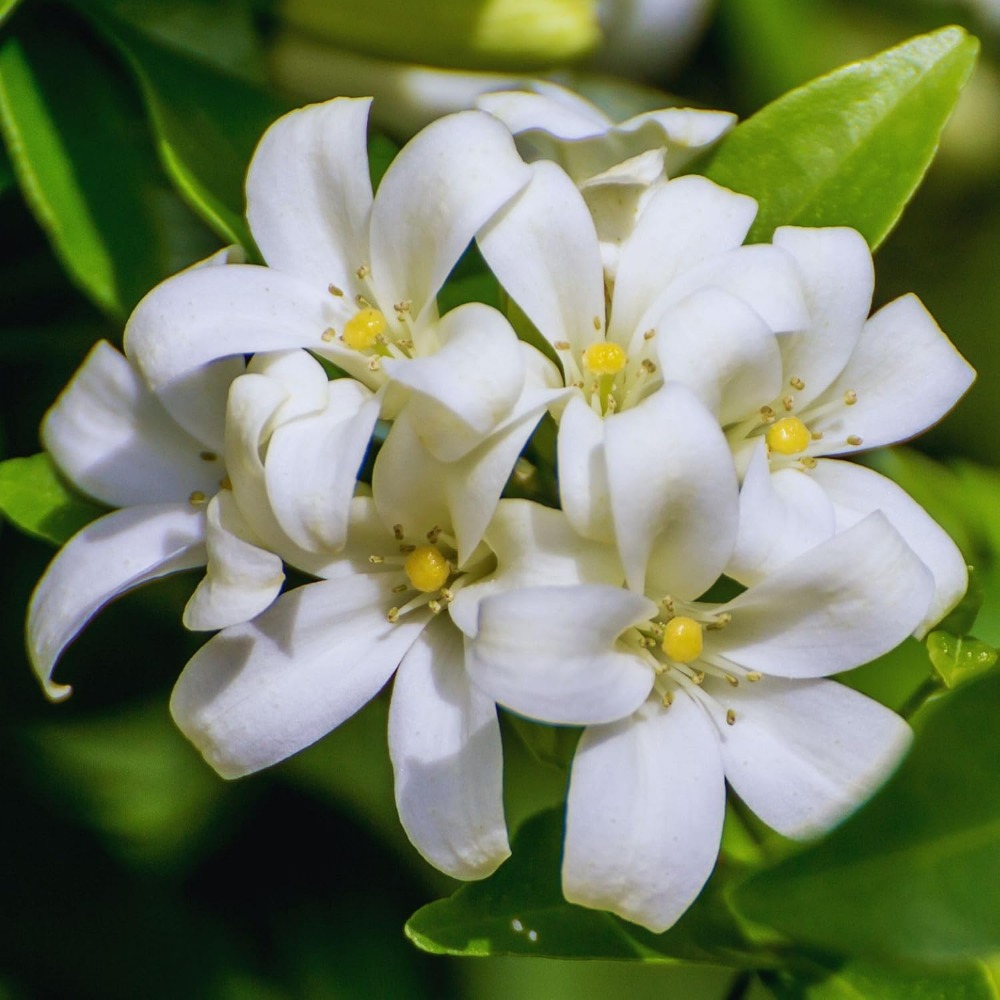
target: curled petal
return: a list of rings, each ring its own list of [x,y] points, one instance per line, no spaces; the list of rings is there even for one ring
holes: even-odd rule
[[[253,156],[247,175],[247,216],[256,243],[270,267],[306,279],[322,290],[332,282],[349,296],[364,289],[356,282],[355,269],[369,261],[368,230],[373,197],[367,155],[367,122],[371,99],[340,98],[294,111],[280,118],[266,131]]]
[[[465,674],[463,636],[445,617],[432,622],[409,648],[395,677],[389,717],[388,737],[395,778],[395,795],[401,822],[411,841],[429,863],[457,879],[481,879],[491,874],[510,854],[504,817],[502,793],[502,747],[495,703],[470,684]]]
[[[178,726],[222,777],[235,778],[274,764],[308,746],[347,719],[377,694],[427,623],[429,612],[419,611],[402,617],[395,625],[386,621],[386,609],[392,604],[391,583],[397,578],[387,574],[368,574],[308,584],[282,596],[270,609],[253,621],[224,630],[204,645],[186,665],[171,697],[171,711]]]
[[[608,470],[605,455],[606,422],[587,405],[579,394],[574,393],[565,406],[560,420],[557,444],[560,500],[562,507],[574,528],[584,537],[598,541],[609,542],[614,540]]]
[[[582,737],[573,762],[568,798],[567,825],[562,874],[564,895],[572,903],[610,911],[660,933],[675,923],[695,899],[714,868],[720,844],[725,807],[725,783],[716,730],[699,705],[681,693],[667,711],[651,700],[630,717],[606,726],[587,728]]]
[[[747,805],[769,826],[788,837],[807,837],[826,831],[869,797],[897,765],[913,739],[905,720],[876,702],[840,684],[825,680],[791,681],[766,676],[758,682],[726,690],[726,703],[732,705],[737,720],[722,733],[722,753],[727,780]]]
[[[278,594],[285,577],[281,558],[259,546],[250,527],[240,513],[229,490],[223,490],[210,501],[206,511],[206,533],[207,559],[206,574],[184,608],[183,623],[189,629],[199,631],[222,629],[251,619],[269,607]]]
[[[651,665],[637,654],[617,648],[618,637],[629,627],[654,615],[655,605],[643,597],[617,588],[593,584],[571,587],[538,587],[521,589],[488,597],[480,603],[478,634],[467,646],[467,668],[473,681],[499,703],[531,718],[557,724],[588,724],[612,721],[630,714],[644,701],[652,686],[654,675]]]
[[[67,698],[72,690],[51,680],[52,671],[63,650],[103,606],[129,590],[165,575],[205,564],[205,522],[203,512],[186,503],[135,506],[112,512],[84,527],[59,551],[36,586],[29,605],[26,629],[28,650],[34,670],[51,700]]]
[[[112,506],[127,506],[171,501],[184,502],[195,490],[211,496],[225,472],[220,457],[184,431],[170,417],[127,359],[107,342],[97,343],[43,420],[41,435],[45,446],[63,473],[83,491]]]
[[[718,610],[732,614],[730,625],[711,634],[711,652],[720,653],[747,669],[792,678],[818,677],[850,669],[889,651],[911,633],[924,617],[934,591],[933,576],[882,513],[873,513],[851,528],[783,566]]]

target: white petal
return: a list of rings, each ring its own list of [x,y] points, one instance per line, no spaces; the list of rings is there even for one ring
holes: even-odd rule
[[[597,235],[589,212],[577,188],[561,169],[548,162],[533,164],[531,184],[479,234],[478,242],[484,257],[499,281],[543,336],[552,344],[565,340],[578,352],[602,335],[594,327],[595,316],[603,326],[605,313],[603,272]]]
[[[510,855],[503,809],[501,739],[495,704],[470,684],[464,670],[463,635],[444,617],[429,625],[406,653],[395,678],[389,716],[388,737],[395,778],[395,796],[401,822],[409,838],[427,861],[456,879],[481,879],[491,874]]]
[[[676,275],[711,256],[741,245],[757,212],[757,204],[752,198],[734,193],[702,177],[692,175],[671,180],[656,192],[645,207],[630,237],[622,244],[616,276],[614,300],[610,327],[616,340],[625,344],[635,330],[646,308]]]
[[[616,537],[629,586],[641,593],[648,579],[655,592],[690,599],[698,596],[715,581],[730,558],[736,537],[738,510],[738,484],[731,453],[717,422],[686,387],[670,382],[635,407],[605,419],[605,454]]]
[[[962,597],[968,585],[968,573],[964,557],[948,534],[899,486],[874,471],[848,462],[820,459],[810,475],[832,501],[836,513],[838,530],[844,530],[874,510],[880,510],[932,573],[935,581],[935,593],[925,616],[915,632],[917,638],[922,638],[926,631],[942,619]]]
[[[850,407],[838,406],[834,412],[810,423],[812,429],[824,432],[825,438],[813,451],[818,455],[854,450],[846,441],[848,434],[861,437],[866,448],[895,442],[918,434],[946,414],[970,386],[976,374],[943,333],[918,298],[911,294],[890,302],[867,321],[847,367],[815,405],[840,401],[848,389],[857,392],[857,402]]]
[[[484,112],[470,111],[448,116],[431,124],[410,141],[394,160],[379,187],[372,213],[371,231],[372,279],[380,303],[392,303],[410,299],[418,319],[427,308],[434,309],[434,296],[473,237],[505,203],[527,184],[531,172],[518,155],[509,131],[498,121]]]
[[[722,733],[722,753],[727,779],[740,797],[769,826],[788,837],[808,837],[825,831],[866,800],[893,770],[909,746],[913,735],[903,719],[874,701],[832,680],[794,681],[765,677],[761,681],[726,690],[726,701],[736,712],[736,722]]]
[[[744,420],[781,393],[782,367],[778,339],[751,307],[738,298],[718,288],[703,288],[672,306],[657,321],[654,343],[664,377],[687,386],[714,415],[722,426]],[[644,331],[637,331],[639,344]],[[640,346],[633,342],[632,352]]]
[[[178,726],[223,777],[235,778],[274,764],[308,746],[343,722],[376,695],[426,624],[430,612],[415,612],[390,625],[385,616],[392,601],[392,574],[369,574],[309,584],[283,595],[268,611],[251,622],[227,629],[213,638],[191,659],[180,676],[171,699],[171,711]]]
[[[590,408],[578,393],[574,393],[564,408],[560,421],[557,442],[560,499],[562,507],[574,528],[584,537],[599,541],[609,542],[614,540],[614,535],[605,451],[606,422]]]
[[[478,636],[468,643],[466,665],[473,682],[506,707],[536,720],[558,724],[587,724],[614,721],[634,711],[648,695],[654,679],[653,668],[637,655],[615,647],[618,638],[627,628],[656,614],[653,602],[622,589],[592,584],[573,587],[541,587],[521,589],[488,597],[480,603]]]
[[[835,534],[837,527],[833,504],[811,474],[794,468],[787,468],[771,473],[764,441],[759,440],[744,479],[740,494],[739,528],[735,550],[726,570],[727,575],[747,586],[755,583]]]
[[[242,354],[210,362],[168,385],[160,387],[155,397],[180,427],[211,450],[221,453],[224,449],[225,417],[228,393],[233,381],[247,370]]]
[[[193,491],[214,494],[224,473],[220,457],[205,450],[204,446],[182,430],[169,416],[127,360],[106,341],[97,343],[44,418],[41,433],[43,443],[62,472],[84,492],[114,507],[187,500]]]
[[[247,174],[247,217],[256,243],[269,266],[313,283],[321,290],[332,282],[349,295],[364,289],[356,288],[355,270],[368,261],[368,230],[372,201],[367,151],[367,121],[371,99],[339,98],[294,111],[277,120],[265,133],[254,154]]]
[[[476,99],[476,106],[498,117],[515,134],[527,131],[542,131],[558,139],[572,140],[605,134],[613,123],[597,107],[566,88],[539,80],[539,93],[520,91],[501,91],[482,95]]]
[[[265,610],[277,597],[284,579],[283,565],[280,557],[259,547],[250,527],[238,510],[230,490],[222,490],[209,502],[206,513],[206,540],[208,557],[205,575],[185,606],[183,624],[190,630],[217,630],[249,620]]]
[[[720,653],[747,669],[784,677],[816,677],[850,669],[891,650],[919,625],[933,594],[933,578],[928,570],[881,513],[873,513],[852,527],[779,569],[718,610],[732,613],[732,622],[723,629],[706,634],[706,652]]]
[[[796,403],[800,408],[824,391],[847,363],[856,345],[870,308],[874,285],[874,269],[870,251],[863,237],[855,230],[838,227],[816,229],[783,227],[776,230],[772,242],[791,255],[797,264],[811,321],[805,330],[791,333],[780,340],[786,376],[804,381],[804,389],[796,391]]]
[[[265,469],[267,494],[279,526],[295,544],[308,551],[333,552],[342,547],[346,539],[349,507],[359,472],[379,413],[380,399],[359,383],[345,377],[328,384],[328,406],[323,412],[299,417],[276,428],[268,442]]]
[[[185,503],[136,506],[113,512],[84,527],[57,553],[34,590],[29,606],[26,629],[28,649],[32,665],[47,694],[54,701],[69,696],[71,688],[53,682],[50,676],[63,650],[103,606],[130,589],[173,572],[203,565],[206,557],[204,545],[205,527],[203,512]]]
[[[479,303],[468,303],[449,312],[437,323],[437,331],[443,342],[442,347],[430,356],[408,360],[385,359],[382,366],[388,376],[414,393],[409,402],[410,415],[424,445],[439,461],[450,462],[463,457],[485,438],[508,414],[522,392],[525,380],[525,366],[519,342],[511,326],[499,311]]]
[[[138,304],[125,329],[126,354],[137,364],[154,391],[190,375],[211,361],[229,356],[302,347],[320,349],[329,346],[321,339],[325,328],[341,326],[354,310],[326,291],[294,276],[254,265],[233,265],[222,267],[203,268],[180,273],[157,286]]]
[[[500,501],[483,538],[496,557],[497,569],[484,579],[459,590],[448,608],[452,618],[467,635],[474,636],[478,626],[478,603],[489,595],[521,588],[541,586],[567,586],[585,583],[603,583],[620,586],[624,579],[615,546],[583,540],[572,528],[564,513],[527,500],[506,499]]]
[[[699,705],[681,693],[667,711],[650,701],[631,717],[609,726],[591,727],[584,732],[573,763],[568,797],[567,824],[562,873],[564,896],[572,903],[610,911],[659,933],[673,925],[695,899],[714,868],[720,844],[725,807],[725,786],[716,730]]]

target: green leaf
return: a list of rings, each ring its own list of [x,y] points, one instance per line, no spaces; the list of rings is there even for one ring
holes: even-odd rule
[[[564,900],[560,886],[560,864],[563,826],[561,808],[539,813],[524,824],[512,844],[512,858],[489,879],[463,886],[452,897],[423,906],[406,924],[406,935],[421,949],[436,954],[475,956],[517,955],[568,958],[600,958],[654,962],[685,960],[741,967],[753,964],[769,965],[767,953],[756,954],[721,901],[719,886],[731,872],[721,861],[711,882],[677,925],[658,936],[605,912],[571,905]]]
[[[0,0],[0,27],[8,20],[15,10],[20,4],[22,0]]]
[[[251,155],[264,130],[289,107],[261,88],[149,39],[127,25],[105,15],[96,18],[99,28],[122,55],[135,74],[152,123],[162,164],[188,205],[224,240],[249,248],[253,246],[244,218],[244,179]]]
[[[775,228],[782,225],[823,226],[845,225],[858,229],[874,249],[886,237],[920,182],[937,149],[940,134],[973,67],[979,43],[956,26],[916,38],[871,59],[854,63],[782,96],[735,129],[710,155],[703,172],[715,182],[757,198],[761,207],[749,237],[752,242],[769,240]]]
[[[824,840],[750,878],[732,894],[738,910],[751,919],[780,931],[796,942],[805,942],[830,952],[893,960],[944,961],[1000,953],[1000,895],[992,889],[1000,882],[1000,784],[997,780],[997,762],[1000,758],[1000,673],[990,673],[927,705],[915,746],[899,771],[877,797]]]
[[[17,34],[7,38],[0,49],[0,129],[24,195],[71,279],[104,310],[122,319],[140,297],[162,278],[205,253],[201,232],[185,217],[163,181],[141,121],[113,71],[84,33],[75,33],[76,23],[54,17],[50,26],[20,20]]]
[[[896,965],[889,967],[853,959],[836,968],[826,968],[818,965],[811,969],[768,973],[762,977],[778,1000],[915,1000],[995,1000],[997,995],[987,970],[976,962],[965,966],[943,969],[930,968],[918,969]]]
[[[86,524],[104,513],[104,508],[72,491],[58,475],[47,453],[40,453],[28,458],[13,458],[0,463],[0,510],[13,524],[26,533],[60,546]]]
[[[989,644],[970,636],[957,637],[946,631],[938,630],[930,633],[926,640],[929,657],[935,670],[949,690],[992,668],[998,660],[998,651]]]

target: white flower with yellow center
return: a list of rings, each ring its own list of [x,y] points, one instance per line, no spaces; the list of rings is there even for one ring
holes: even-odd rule
[[[369,100],[341,98],[287,114],[268,129],[254,155],[247,178],[247,217],[265,263],[176,276],[152,291],[138,306],[126,329],[126,343],[153,389],[163,394],[176,394],[201,366],[219,357],[304,348],[333,361],[371,390],[383,389],[382,416],[390,420],[407,410],[424,446],[439,462],[459,462],[506,422],[524,423],[525,414],[542,415],[546,401],[524,391],[529,369],[546,363],[518,339],[502,314],[480,303],[465,304],[440,317],[435,295],[479,228],[530,179],[505,127],[485,112],[466,111],[435,122],[403,147],[373,196],[366,147]],[[491,512],[471,526],[455,524],[460,536],[481,532]],[[510,470],[497,467],[494,503]],[[479,537],[462,538],[464,553],[474,547]]]
[[[395,673],[389,724],[389,746],[394,768],[397,804],[404,829],[425,859],[454,877],[470,879],[488,876],[509,854],[502,803],[500,735],[494,702],[471,684],[466,670],[463,629],[474,629],[478,602],[489,595],[522,586],[619,583],[622,573],[611,548],[579,540],[560,512],[521,500],[501,500],[479,548],[468,560],[460,560],[453,535],[414,516],[387,529],[370,497],[353,499],[347,546],[324,568],[325,579],[289,591],[255,621],[224,630],[205,645],[187,665],[174,690],[171,706],[175,721],[219,773],[231,779],[272,765],[316,741],[367,703]]]
[[[882,515],[877,513],[779,569],[726,604],[685,602],[648,588],[645,594],[606,586],[534,587],[488,596],[479,604],[478,633],[468,646],[467,663],[472,680],[500,704],[540,722],[586,725],[572,765],[562,875],[564,893],[571,902],[609,910],[658,932],[672,925],[696,897],[714,867],[722,832],[726,782],[764,822],[788,837],[810,836],[829,827],[864,800],[894,766],[910,741],[906,723],[881,705],[822,677],[857,666],[895,647],[919,622],[934,587],[929,572]]]
[[[669,528],[671,548],[662,552],[677,582],[667,588],[683,597],[696,597],[714,581],[730,556],[736,535],[737,487],[733,462],[716,414],[703,396],[708,372],[717,374],[717,389],[724,392],[726,412],[741,413],[757,394],[754,377],[762,362],[777,356],[776,333],[804,328],[809,319],[794,262],[783,250],[768,245],[741,246],[756,211],[755,202],[693,175],[668,182],[657,192],[622,249],[616,281],[606,285],[596,230],[585,203],[570,178],[552,162],[533,163],[531,183],[479,234],[479,245],[490,267],[557,356],[570,396],[552,408],[559,422],[558,459],[561,504],[571,522],[584,537],[618,543],[631,587],[643,588],[642,571],[659,530]]]
[[[777,231],[773,241],[796,261],[811,321],[800,331],[778,338],[778,350],[754,366],[754,390],[734,400],[728,390],[718,393],[719,379],[708,370],[703,388],[686,380],[724,425],[743,480],[738,544],[726,573],[748,584],[875,510],[882,510],[936,578],[935,593],[917,631],[921,633],[942,618],[966,590],[966,566],[955,544],[905,492],[877,473],[847,461],[831,460],[912,437],[940,419],[970,386],[975,374],[914,295],[902,296],[868,318],[874,281],[871,255],[862,237],[854,230],[785,228]]]

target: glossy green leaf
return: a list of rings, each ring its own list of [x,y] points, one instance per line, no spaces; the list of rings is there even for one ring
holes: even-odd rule
[[[906,966],[885,966],[859,960],[846,962],[837,968],[816,967],[765,974],[763,978],[778,1000],[877,1000],[991,1000],[995,1000],[997,994],[986,968],[977,963],[946,969],[917,969]]]
[[[0,512],[22,531],[60,546],[82,527],[103,513],[104,508],[72,491],[58,475],[47,453],[40,453],[28,458],[13,458],[0,463]]]
[[[929,633],[926,642],[929,656],[934,669],[948,688],[953,688],[992,668],[997,662],[998,652],[994,647],[972,636],[957,637],[946,631],[939,630]]]
[[[489,879],[463,886],[452,897],[426,905],[414,914],[406,925],[406,935],[421,949],[437,954],[476,956],[513,955],[568,958],[599,958],[653,962],[685,960],[740,967],[758,962],[767,966],[770,957],[765,953],[756,954],[720,898],[719,887],[731,873],[722,861],[702,895],[674,927],[658,936],[608,913],[568,904],[560,889],[560,866],[563,826],[562,809],[545,811],[526,822],[513,840],[512,857]]]
[[[134,71],[156,135],[157,147],[164,167],[189,205],[222,239],[248,247],[253,246],[244,219],[244,178],[251,155],[264,130],[288,108],[269,92],[146,37],[125,24],[103,15],[97,23]]]
[[[845,225],[858,229],[874,248],[886,237],[918,185],[936,151],[943,128],[974,65],[979,43],[958,27],[950,27],[909,41],[868,60],[854,63],[782,96],[742,124],[722,141],[710,157],[703,172],[718,183],[757,198],[761,207],[748,239],[765,242],[780,225],[824,226]]]
[[[778,930],[796,942],[814,945],[833,953],[919,961],[952,960],[1000,953],[1000,896],[992,888],[1000,883],[1000,785],[997,779],[997,762],[1000,758],[1000,674],[993,672],[931,703],[923,714],[915,746],[899,771],[877,797],[824,840],[764,872],[751,876],[732,896],[737,908],[749,918]]]
[[[20,4],[22,0],[0,0],[0,27],[8,20],[15,10]]]
[[[78,24],[58,18],[50,27],[21,20],[16,34],[5,39],[0,50],[0,128],[23,193],[71,279],[102,309],[122,319],[145,292],[162,278],[204,254],[202,235],[171,195],[161,176],[140,118],[111,68],[86,35],[73,33]]]

